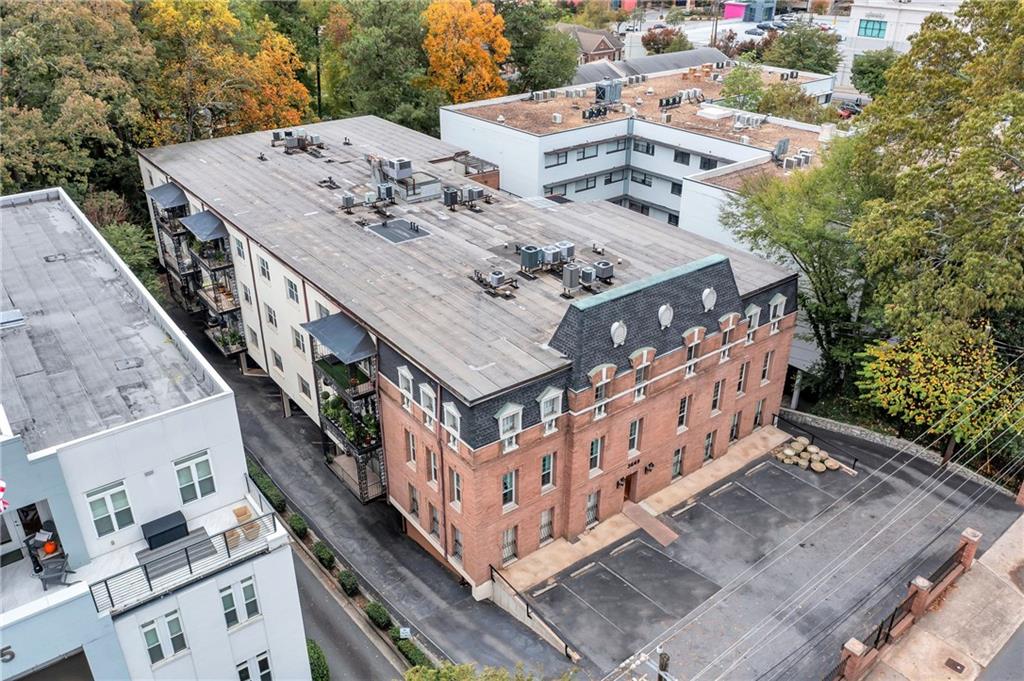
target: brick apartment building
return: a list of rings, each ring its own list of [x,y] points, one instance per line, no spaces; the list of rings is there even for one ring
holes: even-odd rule
[[[330,443],[331,467],[365,501],[383,494],[402,516],[409,535],[473,585],[477,597],[488,596],[492,566],[500,568],[557,537],[574,539],[588,528],[697,469],[769,420],[780,404],[796,309],[796,276],[753,256],[607,203],[573,204],[486,194],[481,185],[468,183],[460,149],[376,118],[362,117],[312,125],[273,144],[271,131],[141,151],[140,165],[166,259],[175,222],[160,202],[178,203],[177,213],[214,216],[220,229],[203,231],[233,262],[232,296],[236,299],[248,357],[280,385],[288,403],[320,423]],[[192,279],[196,291],[211,284]]]

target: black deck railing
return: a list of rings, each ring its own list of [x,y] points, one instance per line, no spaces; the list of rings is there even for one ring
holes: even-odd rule
[[[822,679],[822,681],[836,681],[842,678],[844,673],[848,658],[842,658],[837,665],[830,670]]]
[[[116,611],[135,605],[180,587],[196,578],[213,572],[266,549],[268,536],[276,532],[276,518],[272,512],[238,525],[215,535],[197,539],[193,542],[147,563],[128,569],[89,586],[97,612]]]
[[[961,561],[966,545],[963,545],[955,552],[941,565],[935,570],[929,578],[929,580],[933,585],[937,585],[949,575]]]

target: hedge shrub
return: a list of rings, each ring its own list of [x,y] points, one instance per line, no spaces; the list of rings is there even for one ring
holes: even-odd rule
[[[359,586],[355,574],[348,570],[342,570],[338,578],[339,584],[345,594],[351,597],[357,595],[359,592]]]
[[[305,539],[308,533],[308,526],[305,520],[299,515],[293,512],[288,519],[288,523],[293,532],[297,535],[299,539]]]
[[[323,541],[317,541],[312,548],[313,553],[322,565],[329,570],[332,569],[335,563],[335,556],[329,547]]]
[[[373,601],[368,603],[364,606],[364,610],[369,618],[379,629],[388,630],[392,625],[392,621],[388,612],[380,603]]]
[[[330,672],[326,657],[321,648],[313,639],[307,639],[307,649],[312,681],[330,681]]]
[[[430,659],[418,647],[414,642],[408,639],[402,639],[400,635],[400,628],[392,626],[388,631],[390,637],[398,649],[411,665],[415,667],[419,666],[433,669],[434,666]]]
[[[285,496],[264,471],[250,458],[247,462],[249,476],[277,512],[281,513],[285,511],[286,505]]]

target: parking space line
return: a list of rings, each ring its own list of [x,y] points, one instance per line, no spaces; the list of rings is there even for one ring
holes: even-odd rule
[[[758,494],[752,490],[746,487],[741,484],[739,484],[740,487],[748,492],[763,502],[767,505],[781,513],[787,517],[791,518],[795,520],[800,520],[799,518],[795,518],[773,504],[763,497]]]
[[[759,464],[758,464],[744,474],[744,477],[749,477],[757,472],[767,465],[769,465],[770,461],[765,461]]]
[[[670,516],[674,518],[678,516],[692,508],[697,505],[697,502],[693,502],[680,509],[674,510],[676,511],[671,512]]]
[[[602,567],[611,574],[615,576],[641,597],[651,603],[655,608],[663,613],[671,619],[676,620],[678,619],[673,614],[668,612],[652,599],[645,594],[634,585],[631,582],[611,568],[603,563],[600,563]]]
[[[573,572],[569,576],[570,578],[574,578],[579,575],[587,571],[596,565],[596,562],[591,562],[585,565]]]
[[[610,552],[608,556],[616,556],[627,548],[634,543],[638,541],[638,539],[634,538],[617,547]]]
[[[557,581],[531,593],[531,597],[536,598],[550,590],[555,588],[560,585]]]
[[[735,527],[752,538],[757,538],[753,534],[747,531],[732,521],[726,516],[707,505],[702,503],[700,504],[716,515],[722,518]]]
[[[592,606],[583,598],[569,587],[568,585],[562,584],[562,587],[583,604],[587,608],[606,621],[625,636],[626,632],[612,621],[606,617]]]
[[[710,492],[708,495],[710,497],[714,497],[722,493],[730,488],[734,483],[732,482],[728,482],[723,485]]]
[[[676,559],[672,556],[645,542],[638,540],[647,547],[661,554],[671,561],[684,568],[698,575],[713,584],[719,586],[718,582],[691,566],[681,561]]]
[[[786,466],[781,466],[768,461],[767,464],[771,464],[778,469],[805,485],[822,492],[834,500],[839,498],[835,496],[823,489],[810,484],[800,478],[795,474],[788,470]]]

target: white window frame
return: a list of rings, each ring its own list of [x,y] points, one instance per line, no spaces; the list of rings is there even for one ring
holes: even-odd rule
[[[235,251],[238,257],[243,260],[245,259],[245,247],[244,242],[237,236],[233,238],[234,241]]]
[[[259,337],[256,331],[250,326],[247,327],[250,342],[254,348],[259,348]]]
[[[603,457],[604,441],[604,436],[591,439],[588,463],[591,475],[601,472],[601,465]],[[596,466],[595,464],[596,457]]]
[[[781,294],[776,294],[770,301],[770,333],[774,334],[780,331],[781,320],[784,315],[785,305],[787,300],[785,296]]]
[[[736,411],[738,412],[734,412],[730,423],[729,440],[730,443],[737,441],[739,439],[740,427],[740,421],[742,412]]]
[[[127,527],[135,525],[135,520],[130,498],[124,480],[120,480],[100,487],[86,493],[86,501],[97,537],[103,537],[117,532]],[[97,518],[92,505],[94,501],[102,501],[106,512],[102,517],[110,518],[112,529],[102,533],[96,522]],[[114,508],[113,496],[119,492],[123,493],[126,505],[118,510]],[[128,510],[129,520],[123,524],[117,516],[117,512]]]
[[[419,522],[419,491],[413,484],[409,483],[408,487],[409,495],[409,513],[414,516],[417,523]]]
[[[287,298],[296,303],[300,301],[298,288],[297,284],[288,277],[284,276]]]
[[[722,331],[721,347],[720,352],[720,362],[725,362],[730,358],[731,350],[731,339],[733,328],[731,327]]]
[[[330,310],[321,303],[319,301],[315,301],[315,309],[317,313],[317,319],[321,319],[330,315]]]
[[[268,304],[264,301],[264,313],[267,319],[268,324],[276,329],[278,328],[278,325],[276,311]]]
[[[687,395],[680,399],[679,408],[677,414],[677,433],[685,432],[688,428],[688,419],[690,411],[690,404],[692,400],[692,395]]]
[[[413,401],[413,378],[411,373],[405,365],[398,368],[398,387],[402,397],[401,402],[404,409],[411,412],[411,405]]]
[[[296,374],[300,395],[304,397],[308,400],[312,400],[312,388],[310,383],[300,374]]]
[[[609,400],[607,396],[610,381],[605,380],[599,383],[594,386],[595,396],[594,419],[600,419],[607,415],[607,407]]]
[[[439,539],[440,515],[436,506],[432,503],[428,502],[428,533],[437,539]]]
[[[696,341],[687,345],[687,356],[685,370],[685,378],[693,377],[696,373],[696,368],[700,358],[699,356],[701,341]]]
[[[419,386],[419,404],[423,412],[422,417],[424,426],[433,430],[435,424],[436,412],[436,396],[433,388],[428,384],[422,382]]]
[[[674,450],[673,454],[671,475],[671,479],[674,480],[678,479],[682,477],[683,467],[683,460],[685,447],[679,447]]]
[[[179,611],[175,609],[140,625],[143,641],[151,666],[155,666],[189,649],[187,637],[185,635]],[[156,638],[156,642],[151,642],[147,636],[147,632],[152,632]],[[177,633],[172,633],[171,622],[176,623]],[[153,649],[159,650],[159,657],[154,660]],[[175,640],[180,638],[180,648]]]
[[[502,474],[501,481],[501,495],[502,507],[504,511],[508,511],[517,507],[518,503],[518,492],[517,487],[518,469],[513,469]],[[511,499],[506,502],[506,495],[511,494]],[[506,484],[507,480],[511,484]]]
[[[546,491],[555,488],[555,463],[556,457],[555,453],[549,453],[541,456],[540,476],[541,490]],[[547,481],[544,480],[547,475]]]
[[[554,507],[542,510],[540,517],[539,530],[539,541],[540,545],[546,544],[554,539]],[[547,534],[544,533],[547,528]]]
[[[463,552],[462,535],[461,530],[453,524],[451,525],[452,535],[452,544],[451,557],[457,561],[461,562],[463,557]]]
[[[745,394],[747,380],[749,372],[749,360],[740,365],[738,382],[737,383],[737,394],[741,396]]]
[[[449,467],[449,502],[455,509],[461,509],[462,497],[462,486],[461,475],[456,469]]]
[[[640,417],[631,421],[629,425],[628,440],[628,452],[631,457],[639,454],[639,449],[642,443],[643,417]]]
[[[443,426],[447,433],[447,443],[449,447],[457,451],[460,436],[461,420],[461,415],[454,403],[450,402],[445,402],[443,406]]]
[[[429,482],[436,486],[438,477],[438,454],[431,449],[428,449],[428,482]]]
[[[406,430],[406,463],[415,468],[416,462],[416,438],[415,433],[409,430]]]
[[[260,275],[269,282],[271,279],[269,264],[268,260],[267,260],[261,256],[258,256],[259,266]]]
[[[599,506],[600,502],[600,490],[596,490],[587,495],[585,518],[589,518],[591,515],[591,510],[593,510],[593,520],[586,524],[587,529],[594,527],[600,522],[600,510]]]
[[[755,336],[760,316],[761,308],[752,304],[746,310],[746,317],[748,324],[745,343],[749,345],[755,342]]]
[[[714,448],[717,431],[713,430],[706,433],[703,454],[705,463],[712,461],[714,457]]]
[[[271,681],[273,677],[272,667],[269,660],[269,653],[265,651],[255,656],[236,665],[236,671],[238,675],[239,681]],[[265,662],[266,668],[262,672],[260,669],[260,662]]]
[[[765,353],[763,361],[761,376],[761,385],[764,385],[770,382],[770,372],[774,354],[774,350],[770,350]]]
[[[242,290],[242,297],[244,302],[251,305],[252,301],[251,292],[247,284],[243,283],[241,284]]]
[[[754,429],[757,429],[763,426],[763,412],[765,401],[764,397],[756,402],[753,425]]]
[[[635,380],[634,397],[634,401],[640,401],[646,397],[651,365],[648,363],[642,363],[635,368],[634,373]]]
[[[272,366],[279,371],[282,372],[284,371],[283,358],[275,349],[271,348],[271,352]]]
[[[518,435],[522,430],[522,413],[523,409],[522,405],[511,403],[507,403],[503,408],[496,413],[495,417],[498,421],[499,437],[502,442],[502,451],[505,453],[510,452],[518,448]]]
[[[210,456],[208,450],[203,450],[174,461],[175,476],[182,505],[194,502],[216,493],[216,482]],[[195,497],[186,502],[183,489],[187,485],[191,485],[194,489]],[[198,467],[201,462],[206,462],[209,473],[206,477],[200,477]],[[181,483],[180,473],[187,470],[190,481],[186,484]],[[213,487],[204,493],[202,489],[201,483],[208,480]]]
[[[254,577],[248,576],[235,583],[227,585],[219,590],[226,626],[229,631],[241,625],[262,615],[259,599]],[[230,622],[228,613],[233,613],[234,623]]]
[[[304,356],[306,351],[306,346],[305,337],[302,332],[292,326],[292,332],[293,348],[298,349]]]
[[[242,621],[239,614],[233,585],[229,585],[219,590],[223,615],[227,629],[230,630],[239,625]]]
[[[562,391],[554,386],[546,388],[537,399],[540,406],[540,416],[544,426],[544,435],[551,434],[557,431],[557,418],[560,416],[562,407]]]
[[[714,416],[721,412],[722,389],[723,385],[723,380],[719,380],[714,383],[711,404],[711,415]]]

